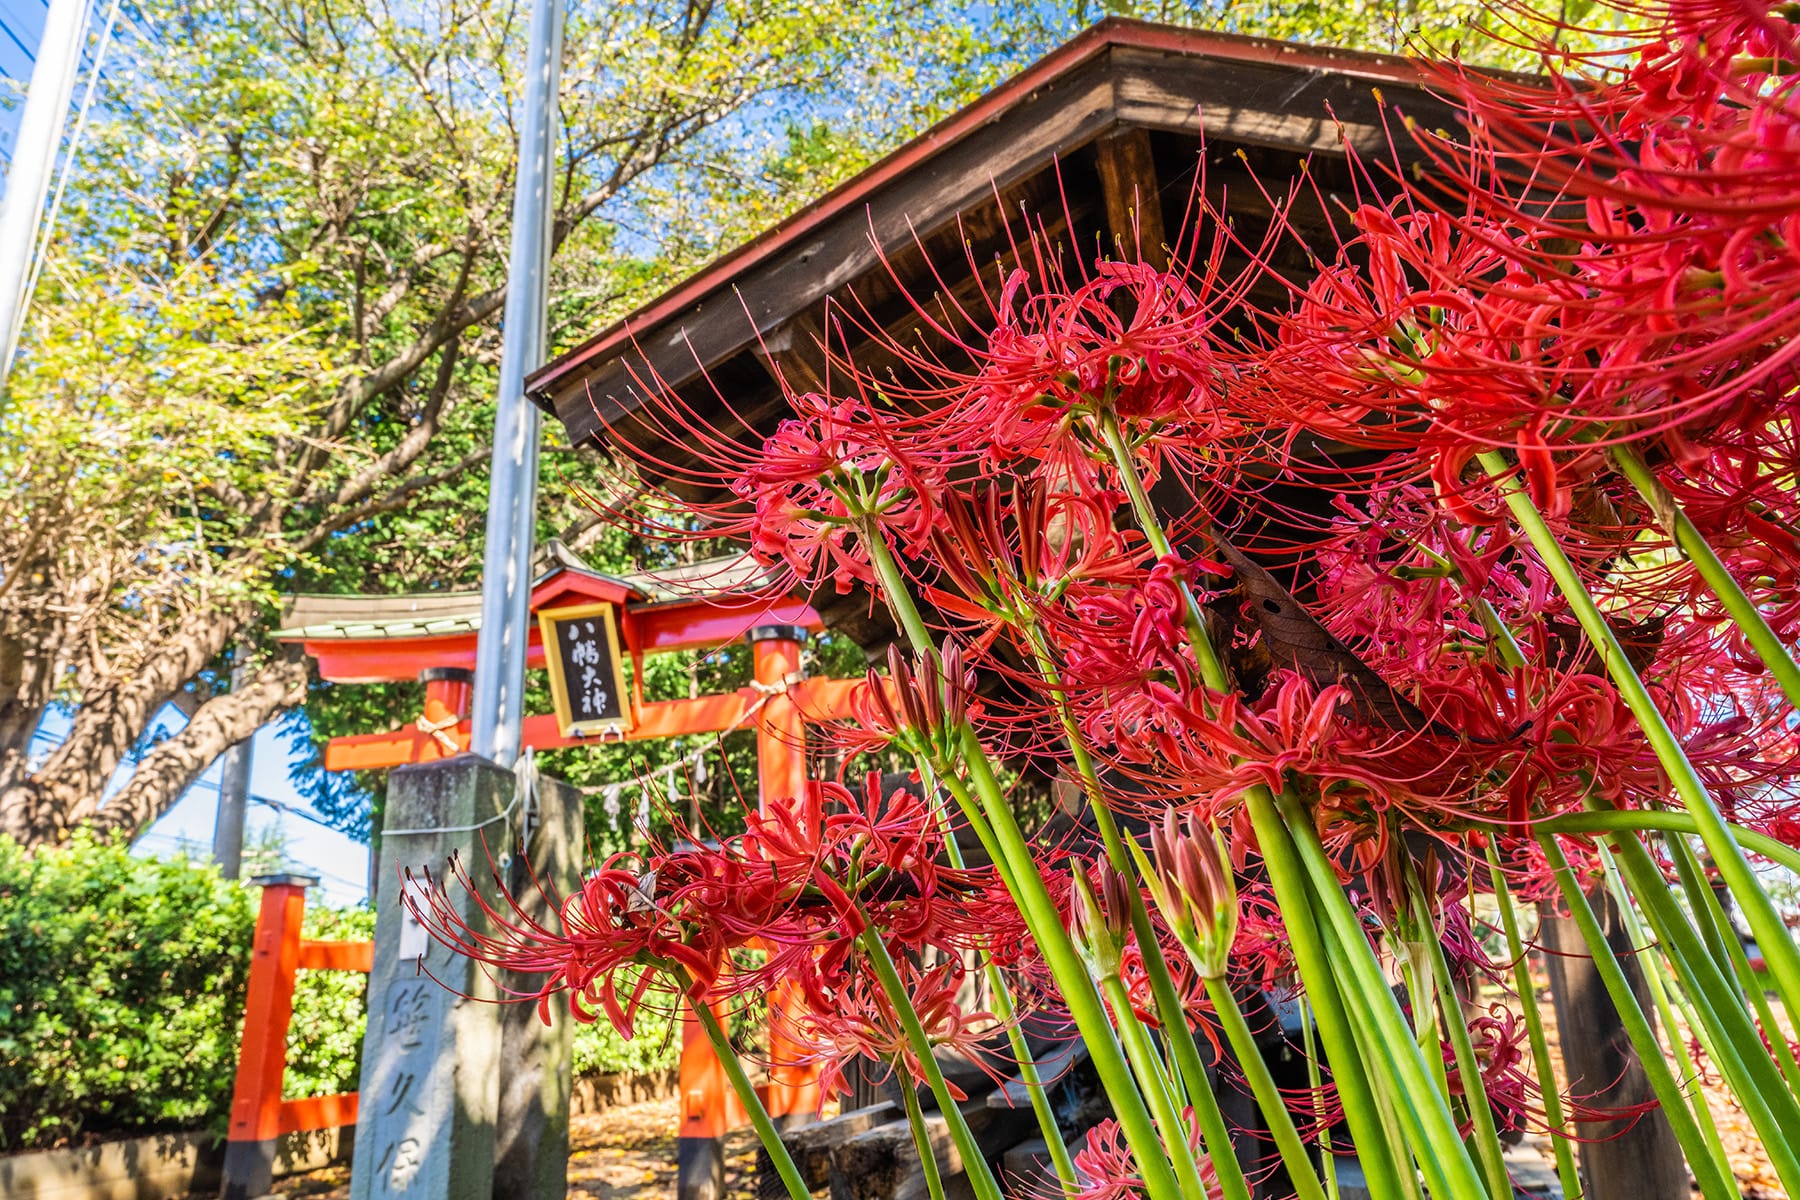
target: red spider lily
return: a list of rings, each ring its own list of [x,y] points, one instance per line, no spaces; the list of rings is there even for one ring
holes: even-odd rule
[[[933,525],[937,495],[944,485],[940,467],[904,444],[896,429],[859,401],[833,401],[811,394],[792,398],[800,415],[781,424],[751,468],[732,483],[736,494],[754,507],[747,531],[752,552],[765,562],[785,562],[800,579],[815,579],[821,554],[830,562],[827,573],[841,593],[856,582],[873,583],[873,574],[859,540],[873,524],[892,532],[908,545],[918,545]]]
[[[1369,813],[1412,798],[1414,780],[1393,772],[1380,750],[1381,739],[1339,717],[1339,709],[1351,696],[1345,687],[1318,689],[1299,675],[1283,673],[1273,680],[1262,702],[1252,705],[1238,693],[1221,694],[1197,686],[1183,693],[1154,685],[1140,694],[1142,704],[1134,708],[1119,703],[1091,708],[1083,725],[1094,741],[1125,761],[1162,763],[1164,771],[1178,779],[1194,810],[1210,821],[1218,821],[1242,794],[1258,785],[1281,791],[1294,779],[1305,779],[1319,802]]]
[[[893,1002],[874,979],[860,971],[838,981],[828,1004],[808,1006],[803,1012],[790,1015],[786,1030],[799,1045],[807,1047],[826,1068],[821,1082],[827,1091],[847,1091],[842,1066],[859,1055],[902,1068],[914,1082],[925,1078],[918,1051],[909,1040]],[[1001,1027],[991,1012],[966,1010],[957,1000],[968,973],[960,960],[949,960],[921,968],[903,955],[894,955],[895,965],[916,1013],[933,1047],[955,1050],[978,1064],[985,1064],[985,1045]],[[953,1083],[951,1089],[958,1099],[967,1099]]]
[[[588,875],[579,891],[560,904],[558,929],[552,930],[529,916],[511,896],[503,892],[505,912],[487,900],[456,858],[450,861],[451,878],[479,912],[473,919],[465,918],[444,882],[429,879],[423,892],[408,892],[406,903],[430,934],[452,950],[494,968],[543,977],[542,989],[532,995],[547,1018],[550,996],[566,991],[577,1020],[594,1021],[593,1004],[600,1005],[622,1036],[629,1037],[635,1010],[652,987],[671,987],[657,975],[682,971],[696,992],[710,988],[722,970],[722,946],[704,944],[653,899],[654,877],[622,864],[636,861],[622,854]],[[632,989],[622,1004],[617,989],[622,981]]]
[[[1127,580],[1135,573],[1131,547],[1137,536],[1117,531],[1113,520],[1118,498],[1097,497],[1089,490],[1053,489],[1042,476],[1013,479],[1009,497],[996,486],[976,486],[968,496],[954,489],[943,494],[943,523],[931,531],[931,564],[957,591],[953,596],[922,580],[923,595],[947,614],[975,622],[992,632],[1033,621],[1037,609],[1075,584]]]
[[[978,367],[966,385],[971,404],[990,424],[988,438],[998,459],[1054,457],[1100,408],[1108,408],[1127,422],[1176,422],[1214,438],[1230,437],[1242,427],[1223,407],[1217,388],[1220,370],[1204,338],[1193,336],[1229,308],[1240,292],[1210,276],[1198,281],[1136,263],[1101,262],[1092,281],[1070,288],[1029,290],[1032,278],[1021,269],[1010,274],[998,299],[995,328],[979,352]],[[1132,318],[1120,319],[1111,301],[1129,296]]]
[[[1138,1166],[1115,1121],[1108,1117],[1089,1130],[1083,1148],[1073,1157],[1079,1180],[1079,1189],[1073,1194],[1080,1200],[1142,1200],[1145,1193]],[[1188,1125],[1189,1145],[1200,1168],[1201,1181],[1208,1200],[1218,1200],[1222,1193],[1212,1161],[1204,1154],[1199,1130],[1191,1109],[1183,1109],[1183,1119]]]
[[[1043,614],[1044,628],[1060,655],[1068,686],[1080,689],[1129,687],[1161,677],[1179,690],[1188,689],[1199,676],[1186,628],[1188,594],[1205,594],[1204,583],[1226,574],[1225,568],[1207,559],[1188,561],[1172,554],[1127,577],[1116,576],[1104,584],[1077,583],[1066,590],[1060,609]]]
[[[1526,1124],[1529,1097],[1538,1090],[1527,1066],[1526,1028],[1518,1016],[1500,1004],[1468,1022],[1468,1031],[1481,1079],[1481,1085],[1503,1131],[1521,1130]],[[1470,1092],[1456,1063],[1453,1048],[1444,1043],[1446,1070],[1453,1094],[1469,1099]]]

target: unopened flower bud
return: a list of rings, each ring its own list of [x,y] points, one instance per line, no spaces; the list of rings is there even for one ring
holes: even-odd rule
[[[1220,835],[1188,815],[1184,828],[1178,827],[1174,813],[1169,812],[1161,828],[1151,831],[1153,861],[1147,860],[1135,842],[1127,842],[1148,882],[1152,897],[1170,929],[1187,952],[1197,971],[1206,979],[1224,977],[1239,924],[1239,905],[1233,876]]]
[[[1084,870],[1076,869],[1073,874],[1072,932],[1093,977],[1098,981],[1119,977],[1123,950],[1131,934],[1129,881],[1106,862],[1097,865],[1099,891],[1097,895]]]

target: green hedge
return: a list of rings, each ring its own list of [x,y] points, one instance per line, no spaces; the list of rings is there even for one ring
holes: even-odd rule
[[[231,1087],[254,917],[252,898],[213,871],[183,859],[151,860],[80,836],[66,846],[26,855],[9,840],[0,839],[0,1149],[19,1150],[89,1133],[216,1126],[221,1129]]]
[[[257,898],[254,891],[226,881],[204,860],[146,858],[78,834],[68,845],[28,855],[0,836],[0,1154],[87,1138],[186,1129],[225,1131],[236,1063]],[[302,972],[297,983],[284,1093],[291,1097],[354,1090],[359,1072],[366,975],[340,972]],[[579,1073],[647,1070],[675,1063],[679,1036],[665,1036],[667,1021],[646,1013],[634,1040],[627,1044],[605,1022],[577,1029],[574,1066]],[[366,909],[334,910],[311,904],[304,929],[309,938],[357,941],[372,936],[374,914]]]

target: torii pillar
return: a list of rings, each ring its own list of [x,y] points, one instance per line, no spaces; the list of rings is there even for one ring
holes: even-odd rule
[[[807,630],[797,625],[767,625],[754,628],[746,635],[752,649],[754,682],[761,698],[756,720],[759,805],[782,804],[800,796],[806,783],[804,716],[785,690],[803,677],[802,655]],[[678,1200],[722,1200],[724,1193],[724,1135],[742,1116],[711,1046],[694,1017],[684,1017],[679,1089],[680,1117],[678,1128]],[[812,1120],[819,1108],[818,1068],[800,1061],[805,1055],[784,1033],[782,1014],[799,1003],[784,984],[768,997],[770,1016],[768,1027],[770,1069],[764,1104],[778,1128],[790,1128]]]
[[[806,784],[805,723],[796,703],[784,693],[788,685],[803,678],[802,654],[807,630],[796,626],[771,625],[754,628],[748,636],[752,647],[754,678],[759,690],[772,689],[758,715],[758,781],[760,806],[790,802],[800,797]],[[791,984],[782,983],[769,998],[770,1021],[768,1026],[770,1069],[767,1108],[777,1127],[784,1130],[815,1119],[820,1104],[818,1068],[803,1062],[804,1053],[786,1034],[785,1014],[796,1010],[800,1001]]]

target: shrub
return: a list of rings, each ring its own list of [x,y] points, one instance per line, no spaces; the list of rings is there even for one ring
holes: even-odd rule
[[[225,1134],[236,1067],[258,896],[255,891],[227,881],[204,859],[134,857],[126,847],[78,834],[66,845],[25,854],[13,841],[0,836],[0,1152],[16,1152],[83,1138],[195,1129]],[[367,977],[359,973],[304,971],[296,984],[283,1095],[296,1097],[356,1090],[360,1070]],[[577,1073],[653,1070],[677,1062],[680,1033],[669,1018],[645,1012],[634,1040],[626,1043],[604,1022],[576,1030],[574,1059]],[[309,903],[304,936],[321,940],[364,940],[373,936],[374,913],[367,908],[335,909]]]
[[[287,1069],[284,1078],[284,1096],[297,1097],[354,1091],[358,1085],[366,1012],[367,975],[361,973],[302,971],[297,978],[287,1044]],[[319,940],[359,941],[372,939],[376,913],[365,907],[338,909],[309,905],[304,922],[304,936]]]
[[[68,845],[26,855],[12,841],[0,837],[0,1149],[17,1150],[91,1133],[211,1126],[222,1131],[233,1077],[254,921],[253,897],[206,866],[188,860],[136,858],[124,846],[101,844],[79,833]]]
[[[628,1072],[646,1072],[674,1066],[679,1058],[681,1039],[679,1023],[671,1016],[644,1010],[635,1024],[633,1038],[628,1041],[621,1037],[608,1021],[601,1019],[592,1024],[576,1026],[573,1042],[573,1067],[576,1075]]]

